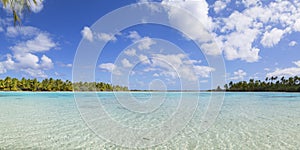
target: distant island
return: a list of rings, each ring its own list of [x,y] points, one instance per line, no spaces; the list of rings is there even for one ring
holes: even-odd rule
[[[247,92],[249,91],[250,92],[300,92],[300,77],[296,76],[287,78],[283,77],[279,77],[275,76],[277,77],[266,77],[264,81],[251,79],[247,82],[246,81],[242,81],[235,83],[232,82],[232,81],[227,84],[224,85],[224,90],[227,91]]]
[[[0,91],[129,91],[127,87],[116,85],[112,85],[107,83],[99,82],[78,82],[72,83],[72,82],[68,80],[64,81],[60,79],[55,79],[51,78],[42,80],[43,81],[38,81],[36,78],[32,79],[27,79],[23,78],[20,80],[16,78],[6,77],[4,80],[0,78]]]

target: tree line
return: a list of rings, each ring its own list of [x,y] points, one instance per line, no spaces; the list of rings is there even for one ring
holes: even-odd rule
[[[279,77],[275,76],[276,77],[266,77],[264,81],[251,79],[247,82],[248,81],[242,81],[235,83],[232,82],[232,81],[227,84],[224,85],[225,90],[228,91],[259,91],[285,92],[300,92],[300,77],[296,76],[287,78],[283,77]]]
[[[36,79],[27,79],[23,78],[20,80],[16,78],[7,77],[4,79],[0,79],[0,91],[74,91],[124,91],[128,91],[128,87],[116,85],[112,85],[107,83],[99,82],[78,82],[72,83],[72,82],[68,80],[64,81],[60,79],[55,79],[51,78],[42,80],[43,81],[39,81],[35,78]]]

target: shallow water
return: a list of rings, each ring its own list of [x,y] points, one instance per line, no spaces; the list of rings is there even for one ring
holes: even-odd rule
[[[212,93],[218,96],[210,100],[211,93],[119,93],[115,96],[114,93],[80,93],[76,96],[85,101],[82,102],[74,99],[74,94],[66,92],[55,93],[8,92],[0,92],[0,149],[127,149],[102,136],[95,127],[101,127],[100,131],[104,131],[114,135],[123,135],[120,137],[131,137],[120,130],[113,130],[113,125],[107,123],[105,127],[99,126],[107,121],[100,114],[93,125],[83,120],[85,112],[93,112],[89,114],[95,114],[94,110],[98,110],[100,105],[113,120],[127,128],[142,129],[152,129],[154,130],[176,114],[180,105],[185,105],[183,110],[189,112],[193,112],[191,120],[189,119],[184,129],[176,131],[175,135],[163,143],[158,145],[155,143],[156,139],[149,135],[145,135],[141,141],[153,142],[153,146],[149,149],[298,149],[300,145],[300,93],[226,93],[222,107],[218,114],[217,118],[207,131],[204,133],[201,125],[204,122],[203,117],[211,101],[222,99],[222,93]],[[136,104],[125,106],[120,104],[120,99],[129,101],[128,96],[133,97],[142,104],[155,100],[160,100],[152,104],[146,106],[150,107],[159,104],[153,110],[146,112],[136,112],[131,110]],[[180,123],[185,117],[189,117],[184,115],[177,118],[173,124]],[[196,108],[189,105],[197,100]],[[137,110],[141,111],[145,109],[136,108]],[[126,142],[129,139],[120,139]],[[188,103],[182,103],[183,100]],[[78,109],[76,104],[80,105]],[[96,95],[97,101],[94,99]]]

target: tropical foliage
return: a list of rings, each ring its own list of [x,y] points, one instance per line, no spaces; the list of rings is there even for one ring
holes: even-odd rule
[[[119,85],[113,86],[113,85],[101,82],[82,82],[72,83],[72,82],[68,80],[64,81],[60,79],[55,79],[51,78],[42,80],[43,81],[39,81],[36,79],[29,79],[21,78],[23,79],[19,80],[16,78],[6,77],[4,80],[0,78],[0,91],[74,91],[124,91],[128,91],[128,87],[118,86]]]
[[[251,79],[247,82],[246,81],[242,81],[235,83],[234,83],[231,81],[228,85],[227,83],[224,87],[226,91],[261,91],[288,92],[300,92],[300,77],[296,76],[295,77],[291,77],[287,78],[283,77],[266,77],[264,81]]]
[[[32,4],[37,5],[37,0],[1,0],[2,3],[5,8],[9,7],[13,14],[14,22],[14,24],[22,22],[21,21],[21,20],[19,16],[19,14],[25,11],[29,11],[31,10],[30,8]]]

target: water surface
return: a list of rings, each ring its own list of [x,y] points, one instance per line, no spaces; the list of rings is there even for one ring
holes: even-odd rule
[[[183,100],[197,100],[199,104],[192,118],[184,130],[180,131],[176,136],[166,143],[152,147],[150,149],[261,149],[298,149],[300,146],[300,93],[226,93],[223,105],[218,117],[208,131],[203,133],[200,126],[203,115],[209,103],[210,93],[184,93]],[[11,92],[0,92],[0,149],[99,149],[126,149],[98,137],[86,124],[83,120],[77,108],[73,93],[63,92],[53,93]],[[130,111],[118,103],[118,101],[113,93],[97,93],[99,100],[109,115],[117,121],[126,126],[140,128],[152,128],[171,117],[176,110],[180,97],[180,93],[131,93],[139,101],[147,101],[151,98],[159,99],[165,96],[165,99],[158,109],[150,113],[139,113]],[[87,93],[79,93],[88,100],[91,94]],[[87,110],[89,110],[91,105],[87,105]],[[121,98],[126,98],[121,93]],[[144,140],[153,140],[145,138]]]

